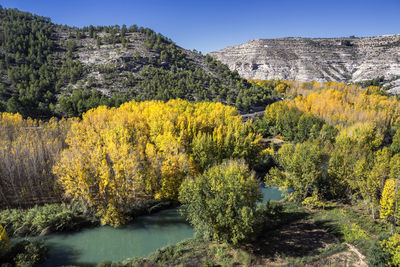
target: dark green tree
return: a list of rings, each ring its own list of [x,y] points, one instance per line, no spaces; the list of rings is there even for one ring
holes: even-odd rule
[[[179,199],[183,206],[182,212],[194,227],[196,232],[217,240],[222,240],[236,244],[250,237],[255,230],[257,223],[257,219],[255,215],[256,209],[256,203],[262,199],[261,191],[256,181],[254,176],[243,162],[229,161],[208,169],[204,174],[194,179],[186,180],[181,187]]]

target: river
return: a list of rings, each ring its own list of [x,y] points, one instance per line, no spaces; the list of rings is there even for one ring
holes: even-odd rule
[[[52,267],[66,265],[93,266],[105,259],[113,261],[119,261],[133,257],[145,257],[159,248],[164,247],[170,244],[175,244],[184,239],[193,237],[194,233],[192,228],[179,213],[178,209],[168,209],[146,216],[141,216],[135,219],[132,223],[116,228],[105,226],[85,229],[78,232],[58,234],[54,234],[43,237],[35,238],[36,239],[43,239],[50,249],[49,258],[44,265]],[[263,201],[283,199],[281,193],[277,188],[262,188],[264,198]]]

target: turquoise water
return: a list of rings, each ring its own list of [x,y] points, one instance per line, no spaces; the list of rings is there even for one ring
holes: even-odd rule
[[[49,259],[44,266],[58,266],[72,264],[82,266],[82,265],[93,266],[105,259],[113,261],[120,261],[132,257],[145,257],[154,251],[169,244],[175,244],[184,239],[193,237],[194,233],[192,227],[186,223],[184,219],[179,213],[177,209],[169,209],[147,216],[142,216],[137,218],[131,223],[121,227],[116,228],[105,226],[88,229],[73,233],[57,234],[41,237],[50,248]],[[269,188],[262,188],[265,203],[268,200],[278,200],[282,199],[281,192],[276,188],[273,187]]]
[[[134,222],[118,228],[107,226],[92,228],[73,233],[51,235],[44,237],[45,242],[50,248],[49,259],[44,266],[57,266],[69,264],[84,265],[92,266],[105,259],[115,261],[119,261],[131,257],[144,257],[157,249],[165,246],[169,244],[174,244],[184,239],[192,237],[194,233],[192,229],[179,214],[177,209],[172,209],[159,212],[149,216],[142,216],[137,218]]]
[[[284,197],[281,191],[276,187],[261,187],[261,188],[263,195],[263,202],[267,202],[269,200],[275,200],[277,201],[283,199]]]

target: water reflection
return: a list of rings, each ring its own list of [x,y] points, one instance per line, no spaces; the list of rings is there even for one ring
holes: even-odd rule
[[[44,238],[46,243],[50,246],[50,259],[46,262],[45,266],[58,266],[67,264],[90,265],[94,265],[104,259],[115,261],[123,260],[129,257],[144,257],[159,248],[170,244],[174,244],[184,239],[193,237],[193,230],[179,214],[176,209],[170,209],[148,216],[141,216],[131,223],[118,228],[115,228],[107,226],[90,229],[86,229],[76,233],[51,235]]]
[[[141,216],[131,223],[117,228],[106,226],[83,230],[75,233],[57,234],[42,237],[50,248],[50,257],[44,266],[60,266],[65,265],[94,266],[101,261],[105,259],[113,261],[120,261],[130,257],[145,257],[152,252],[169,244],[174,244],[184,239],[193,237],[194,233],[192,228],[179,213],[177,209],[169,209],[147,216]],[[276,188],[262,188],[264,198],[263,202],[270,200],[278,200],[282,199],[281,192]]]

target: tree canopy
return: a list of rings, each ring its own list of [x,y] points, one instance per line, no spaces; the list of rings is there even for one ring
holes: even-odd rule
[[[212,165],[230,158],[241,158],[251,165],[256,164],[262,151],[261,136],[255,133],[254,125],[250,122],[244,124],[236,109],[217,103],[200,103],[194,104],[181,100],[172,100],[166,103],[160,101],[142,102],[128,102],[117,108],[99,107],[84,114],[82,120],[73,122],[66,138],[68,148],[62,151],[60,160],[54,165],[53,171],[67,196],[77,201],[83,202],[88,208],[92,208],[105,223],[116,225],[128,218],[123,216],[128,212],[130,203],[145,196],[177,200],[181,183],[189,176],[198,174]]]
[[[180,202],[183,204],[182,212],[194,227],[196,232],[213,238],[214,239],[227,241],[236,244],[250,237],[254,231],[257,222],[256,213],[256,203],[262,200],[262,195],[258,184],[255,178],[243,161],[228,161],[206,170],[204,174],[192,179],[188,179],[183,183],[179,197]]]

